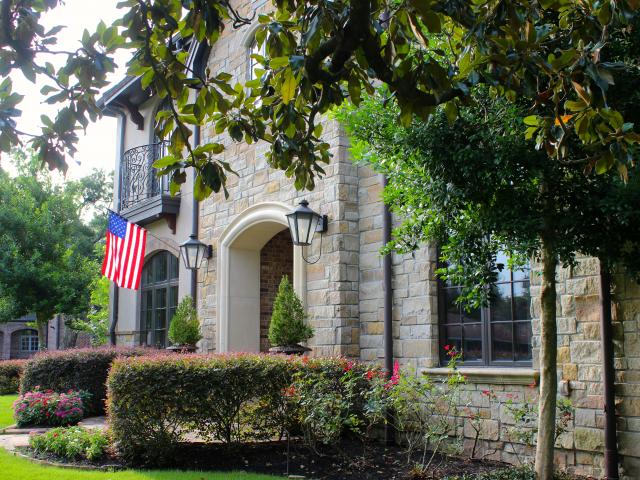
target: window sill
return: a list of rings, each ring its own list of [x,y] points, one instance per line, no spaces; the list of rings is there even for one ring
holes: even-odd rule
[[[463,367],[458,370],[466,377],[468,382],[473,383],[489,384],[508,385],[530,385],[535,382],[535,384],[539,384],[539,372],[531,368],[518,368],[482,367]],[[436,379],[447,377],[449,373],[449,369],[445,367],[426,368],[422,372]]]

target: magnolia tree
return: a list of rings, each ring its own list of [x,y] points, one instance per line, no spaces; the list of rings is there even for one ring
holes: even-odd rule
[[[388,177],[384,199],[401,220],[387,249],[408,253],[426,242],[438,244],[444,266],[437,272],[441,277],[462,288],[461,301],[469,308],[489,301],[496,290],[487,287],[496,282],[498,273],[497,252],[503,249],[510,253],[509,267],[516,269],[533,257],[541,260],[540,390],[536,466],[540,477],[553,468],[557,384],[556,293],[555,277],[559,263],[574,265],[577,252],[597,256],[606,264],[620,265],[637,278],[640,271],[640,215],[633,206],[640,202],[640,176],[635,171],[626,183],[617,176],[598,177],[586,176],[572,165],[549,161],[545,153],[535,149],[534,142],[516,134],[522,125],[520,107],[488,97],[483,89],[479,89],[453,122],[444,108],[438,109],[428,122],[415,122],[407,128],[396,123],[396,106],[386,92],[367,100],[357,109],[343,109],[338,116],[345,124],[352,138],[354,155]]]
[[[561,164],[571,162],[602,174],[615,168],[624,179],[634,164],[634,150],[640,138],[635,127],[609,101],[608,94],[626,60],[611,61],[602,51],[614,35],[625,34],[638,9],[637,0],[542,0],[534,3],[527,0],[484,2],[457,0],[275,0],[273,7],[258,16],[237,9],[226,0],[124,0],[119,4],[124,14],[113,26],[99,24],[94,33],[85,32],[76,51],[57,51],[55,44],[60,28],[45,31],[40,22],[41,14],[59,5],[59,0],[1,0],[0,9],[0,113],[0,151],[7,151],[21,141],[30,141],[44,162],[55,168],[66,168],[66,155],[75,153],[76,130],[101,115],[95,99],[114,66],[112,55],[119,48],[129,48],[137,52],[129,63],[129,74],[141,77],[142,85],[160,97],[173,99],[169,110],[157,112],[156,134],[169,141],[168,155],[155,164],[169,178],[174,193],[186,179],[186,168],[196,169],[194,195],[200,199],[224,189],[230,167],[220,156],[225,147],[213,140],[193,148],[190,143],[191,126],[206,123],[237,141],[268,141],[270,166],[284,170],[298,189],[312,189],[330,158],[328,144],[322,140],[322,115],[346,100],[358,105],[363,91],[372,92],[372,83],[385,83],[397,102],[399,119],[407,127],[415,116],[426,120],[441,104],[452,120],[478,83],[490,86],[494,95],[510,100],[527,99],[527,122],[514,134],[526,134],[550,160]],[[227,72],[193,72],[187,64],[188,53],[170,48],[171,40],[179,36],[214,46],[223,28],[238,28],[256,21],[259,25],[255,34],[266,55],[253,55],[261,67],[257,78],[243,85],[235,84]],[[56,118],[42,117],[42,132],[21,132],[15,127],[22,95],[13,91],[9,75],[17,69],[33,81],[46,80],[43,90],[49,103],[61,105]],[[539,462],[538,475],[550,479],[552,458]],[[52,55],[66,59],[59,68],[47,61]],[[581,144],[581,156],[573,156],[572,144]],[[542,320],[544,338],[548,336],[546,315]]]

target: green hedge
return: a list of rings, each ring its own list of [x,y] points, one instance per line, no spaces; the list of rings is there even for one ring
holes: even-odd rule
[[[65,392],[69,390],[84,391],[92,394],[85,408],[85,416],[105,414],[106,382],[109,369],[114,359],[118,357],[127,357],[144,355],[156,350],[141,348],[87,348],[45,352],[39,353],[34,357],[26,362],[21,382],[21,392],[27,392],[39,388],[43,390],[52,390],[56,392]]]
[[[8,360],[4,361],[0,361],[0,395],[18,393],[20,386],[20,378],[22,374],[26,360]]]
[[[291,432],[296,429],[296,421],[300,419],[296,401],[291,401],[292,383],[297,372],[304,373],[312,370],[315,377],[331,381],[336,389],[341,389],[343,375],[348,371],[352,379],[355,371],[365,385],[367,367],[340,359],[312,359],[267,355],[238,354],[234,355],[182,355],[154,357],[122,358],[114,361],[108,380],[108,409],[110,425],[115,447],[123,458],[130,463],[152,465],[168,465],[187,432],[196,434],[205,441],[219,441],[230,443],[282,437],[285,431]]]

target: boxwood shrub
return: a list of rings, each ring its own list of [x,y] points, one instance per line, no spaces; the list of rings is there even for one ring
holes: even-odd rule
[[[22,374],[26,360],[7,360],[5,361],[0,361],[0,395],[12,394],[19,392],[20,382],[20,378]]]
[[[69,390],[85,391],[91,394],[90,400],[85,407],[85,416],[100,415],[105,413],[104,403],[106,398],[106,381],[109,369],[114,359],[118,357],[127,357],[143,355],[158,351],[144,348],[86,348],[44,352],[39,353],[31,359],[26,362],[21,381],[21,391],[25,392],[38,389],[59,392],[65,392]]]
[[[160,466],[170,464],[186,434],[195,434],[204,441],[213,442],[233,443],[283,437],[285,431],[294,432],[300,412],[297,401],[291,401],[294,377],[301,373],[312,370],[315,378],[332,379],[336,389],[340,389],[345,372],[349,371],[351,377],[360,378],[365,385],[367,366],[337,358],[313,359],[275,355],[238,354],[234,355],[195,355],[149,356],[134,358],[119,358],[114,361],[108,379],[108,414],[114,445],[123,459],[129,463]]]

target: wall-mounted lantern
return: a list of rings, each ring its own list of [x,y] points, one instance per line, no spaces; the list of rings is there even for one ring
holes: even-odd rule
[[[195,234],[191,234],[188,240],[181,244],[180,247],[181,256],[183,260],[185,267],[190,270],[194,270],[199,269],[204,258],[208,259],[212,257],[212,245],[207,245],[198,240]]]
[[[286,215],[290,230],[293,244],[299,246],[310,246],[316,232],[325,233],[328,227],[328,219],[327,215],[320,215],[309,208],[307,200],[302,200],[296,208],[290,213]],[[306,263],[315,263],[319,260],[319,256],[317,261],[310,262],[305,258]]]

